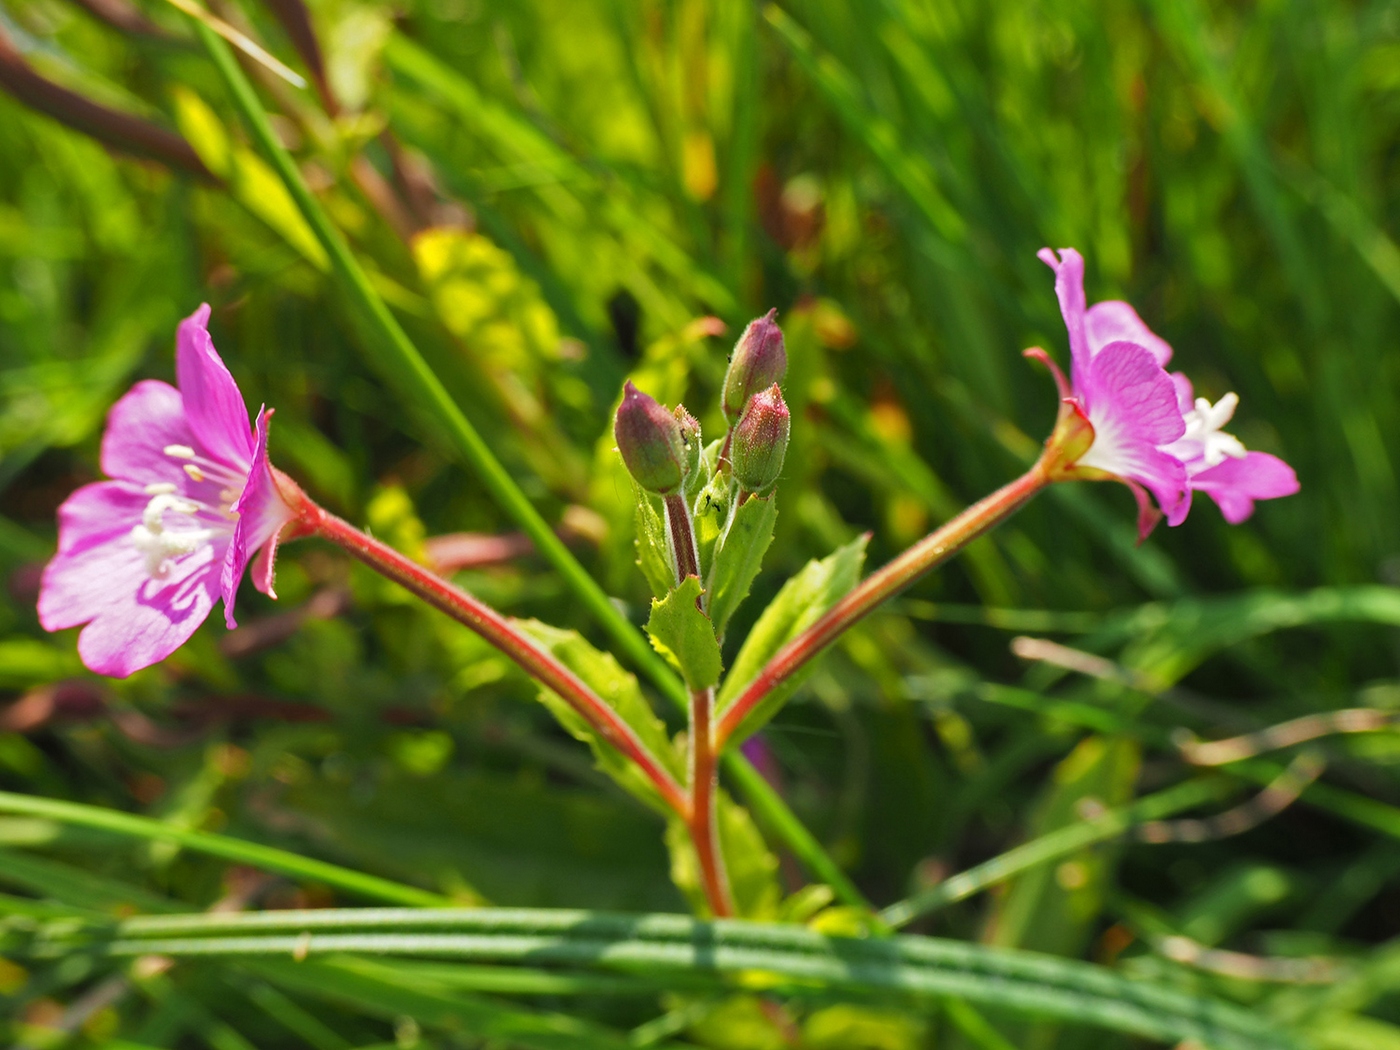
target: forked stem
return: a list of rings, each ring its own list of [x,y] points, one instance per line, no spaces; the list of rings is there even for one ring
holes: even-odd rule
[[[667,804],[682,818],[689,820],[693,809],[688,795],[616,711],[552,654],[524,634],[503,615],[407,557],[324,510],[299,491],[290,494],[286,487],[293,484],[283,476],[278,480],[297,513],[300,533],[320,536],[340,546],[357,559],[480,635],[521,667],[529,675],[561,697],[599,736],[629,759],[649,778]]]
[[[863,617],[1017,510],[1053,480],[1044,456],[1023,475],[972,506],[868,576],[807,629],[781,649],[716,720],[714,745],[719,751],[758,704]]]
[[[720,918],[733,916],[734,909],[717,828],[717,750],[713,738],[714,688],[689,689],[688,718],[689,722],[688,800],[687,829],[696,853],[702,887],[712,914]],[[691,511],[683,494],[677,493],[664,498],[670,550],[677,584],[682,584],[690,576],[701,577],[701,570]],[[708,609],[707,597],[703,592],[696,602],[702,612]]]

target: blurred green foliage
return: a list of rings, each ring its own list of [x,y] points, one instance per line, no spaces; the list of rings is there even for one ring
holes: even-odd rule
[[[322,88],[300,91],[253,67],[277,130],[390,307],[520,484],[638,624],[651,594],[634,561],[631,489],[608,425],[624,377],[721,431],[718,389],[729,343],[748,319],[776,305],[788,340],[793,427],[773,545],[725,640],[727,661],[790,575],[870,530],[868,563],[879,563],[1022,469],[1055,415],[1053,386],[1017,353],[1034,344],[1067,355],[1042,245],[1081,247],[1090,299],[1131,300],[1207,397],[1240,392],[1239,436],[1294,463],[1304,490],[1231,529],[1203,499],[1187,523],[1135,546],[1130,498],[1119,487],[1058,487],[841,642],[762,735],[765,771],[869,898],[881,905],[1187,775],[1172,729],[1218,738],[1341,707],[1400,707],[1400,500],[1393,457],[1400,441],[1400,6],[1393,1],[1228,5],[1182,0],[996,4],[975,0],[572,0],[314,0],[309,14],[325,60]],[[275,405],[274,457],[318,499],[416,557],[433,558],[433,536],[512,529],[422,414],[398,402],[366,363],[356,324],[295,204],[246,138],[219,80],[175,10],[146,0],[138,12],[159,35],[119,30],[93,12],[136,12],[124,3],[3,0],[0,32],[35,71],[93,100],[179,132],[215,179],[124,156],[0,93],[0,563],[10,583],[0,605],[0,788],[117,809],[313,856],[471,904],[676,911],[691,885],[683,849],[668,861],[662,819],[613,786],[535,700],[535,687],[486,644],[315,542],[290,546],[279,561],[278,605],[249,592],[238,633],[212,621],[167,663],[117,683],[86,676],[68,635],[45,636],[32,609],[59,502],[95,476],[104,411],[135,377],[171,377],[174,323],[207,299],[216,342],[251,403]],[[1323,1049],[1400,1047],[1400,992],[1391,940],[1400,930],[1400,748],[1386,731],[1328,739],[1324,779],[1270,821],[1203,841],[1110,841],[1041,864],[920,920],[918,931],[1092,959],[1142,979],[1239,1002]],[[617,992],[604,978],[493,977],[477,967],[374,960],[125,967],[78,951],[59,960],[0,960],[2,1037],[22,1046],[582,1046],[1094,1048],[1141,1045],[1134,1037],[974,1009],[958,998],[849,1004],[763,994],[764,984]],[[107,913],[364,902],[313,878],[269,877],[167,841],[122,838],[45,818],[0,816],[0,882],[15,916],[35,902]],[[460,571],[458,582],[500,609],[603,638],[555,575],[529,553]],[[771,841],[754,854],[763,913],[841,934],[867,928]],[[214,9],[317,82],[276,3]],[[1112,663],[1023,663],[1007,645],[1013,634],[1049,635]],[[1238,804],[1283,770],[1287,753],[1227,768],[1221,795]],[[727,820],[748,841],[754,825],[736,804]]]

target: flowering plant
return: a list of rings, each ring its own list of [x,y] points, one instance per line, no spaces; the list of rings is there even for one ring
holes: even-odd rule
[[[771,538],[792,420],[781,387],[788,367],[784,339],[773,312],[750,323],[735,346],[721,391],[725,433],[706,444],[698,420],[682,406],[668,408],[627,382],[613,423],[617,449],[634,482],[639,560],[656,593],[647,627],[651,642],[686,682],[688,725],[683,735],[671,740],[636,692],[605,673],[565,631],[509,619],[430,570],[321,508],[269,461],[269,409],[260,409],[251,425],[242,396],[209,339],[207,305],[181,323],[177,338],[178,389],[153,381],[140,382],[112,408],[102,446],[102,465],[110,479],[77,490],[60,508],[60,548],[44,572],[38,611],[49,631],[83,625],[78,651],[91,670],[120,677],[160,661],[190,637],[221,597],[230,628],[237,591],[251,558],[255,587],[272,596],[275,555],[282,537],[320,535],[479,634],[542,684],[542,698],[570,729],[593,746],[604,769],[672,819],[682,872],[692,870],[698,907],[716,916],[751,913],[756,905],[737,894],[725,866],[745,832],[716,783],[719,757],[769,720],[817,655],[865,615],[1015,511],[1049,483],[1082,480],[1118,480],[1134,491],[1143,539],[1161,516],[1172,526],[1185,521],[1193,490],[1208,493],[1232,524],[1248,518],[1255,501],[1296,493],[1298,480],[1283,460],[1245,448],[1224,430],[1239,399],[1194,399],[1188,379],[1165,371],[1172,349],[1124,302],[1085,304],[1082,257],[1074,250],[1046,251],[1071,347],[1069,380],[1040,348],[1026,352],[1052,369],[1061,399],[1058,421],[1039,458],[1026,473],[957,516],[862,580],[863,539],[812,565],[780,591],[724,673],[721,651],[726,625],[748,594]]]

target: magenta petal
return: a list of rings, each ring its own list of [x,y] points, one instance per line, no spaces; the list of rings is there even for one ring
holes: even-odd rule
[[[1103,416],[1111,416],[1153,445],[1167,444],[1181,437],[1185,429],[1175,384],[1145,348],[1129,342],[1115,342],[1105,347],[1095,356],[1082,390],[1089,404],[1091,421]]]
[[[1061,249],[1058,258],[1053,250],[1045,247],[1038,252],[1038,257],[1056,272],[1055,290],[1068,333],[1072,362],[1071,373],[1076,387],[1080,386],[1083,374],[1092,357],[1085,329],[1086,300],[1083,286],[1084,262],[1079,252],[1072,248]]]
[[[1190,488],[1204,492],[1216,502],[1227,522],[1237,524],[1247,519],[1253,513],[1255,500],[1277,498],[1295,494],[1300,488],[1296,473],[1285,461],[1267,453],[1252,451],[1242,458],[1231,458],[1190,478]]]
[[[1194,392],[1193,385],[1188,377],[1183,372],[1170,373],[1170,377],[1176,390],[1178,406],[1183,415],[1194,409]]]
[[[141,488],[125,482],[109,481],[86,485],[75,491],[59,508],[58,552],[44,569],[38,603],[39,620],[45,629],[51,631],[76,626],[89,620],[106,599],[84,579],[69,573],[68,568],[74,561],[96,550],[103,551],[130,546],[128,540],[132,527],[139,523],[149,498]]]
[[[1189,511],[1191,501],[1185,468],[1176,458],[1144,442],[1124,449],[1121,458],[1121,468],[1117,473],[1124,479],[1137,482],[1152,492],[1169,526],[1177,526],[1184,521]]]
[[[244,401],[233,378],[215,350],[206,326],[210,311],[208,304],[204,304],[180,324],[177,336],[177,377],[189,424],[199,442],[212,457],[230,466],[245,470],[252,461],[254,441]]]
[[[221,570],[220,581],[225,610],[226,625],[232,630],[236,625],[233,614],[237,590],[249,559],[254,552],[274,538],[294,514],[282,498],[272,476],[268,453],[268,425],[270,414],[264,408],[259,412],[256,422],[256,438],[250,473],[242,493],[231,509],[239,516]],[[270,561],[266,589],[271,590]]]
[[[1165,367],[1172,355],[1172,348],[1167,342],[1152,332],[1128,303],[1120,301],[1106,301],[1097,303],[1086,311],[1084,319],[1088,346],[1091,355],[1096,354],[1110,343],[1121,341],[1135,343],[1150,351],[1160,367]]]
[[[134,549],[114,555],[90,556],[93,571],[103,571],[102,586],[113,590],[112,600],[85,626],[78,639],[78,652],[86,666],[97,673],[120,678],[165,659],[189,639],[207,617],[217,597],[217,565],[222,551],[212,544],[175,562],[167,578],[157,581],[148,577],[143,557]],[[69,571],[91,577],[86,567],[74,562]]]
[[[144,557],[130,542],[130,531],[138,522],[149,498],[140,488],[123,482],[101,482],[78,489],[60,509],[59,551],[44,569],[38,606],[41,624],[50,632],[86,623],[77,647],[85,665],[97,673],[122,677],[164,659],[187,639],[207,616],[216,597],[216,566],[223,553],[222,544],[211,544],[174,562],[167,578],[151,579]]]
[[[1124,481],[1134,496],[1138,509],[1138,544],[1145,542],[1163,517],[1162,513],[1153,503],[1152,498],[1143,486],[1133,481]]]
[[[180,462],[166,455],[163,449],[172,445],[194,445],[193,435],[186,421],[183,400],[179,391],[165,382],[147,379],[138,383],[110,409],[101,447],[101,465],[104,473],[115,479],[139,483],[167,482],[183,486],[187,481]]]

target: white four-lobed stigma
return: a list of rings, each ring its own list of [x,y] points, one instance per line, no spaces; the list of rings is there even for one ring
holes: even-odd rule
[[[144,557],[146,569],[153,579],[163,579],[169,575],[174,559],[198,551],[219,535],[230,533],[238,516],[231,507],[239,492],[236,484],[219,492],[220,506],[214,507],[187,494],[181,494],[174,483],[158,482],[144,486],[144,492],[151,497],[142,514],[142,522],[131,529],[128,540]],[[195,483],[207,481],[210,471],[234,481],[231,471],[200,456],[187,446],[171,445],[163,449],[166,455],[179,460],[200,460],[204,467],[191,462],[183,463],[184,472]],[[196,519],[202,524],[166,522],[167,514]],[[207,524],[212,517],[218,524]]]
[[[1201,397],[1195,398],[1195,407],[1183,415],[1186,429],[1181,441],[1200,442],[1206,467],[1214,467],[1228,458],[1243,458],[1247,453],[1245,446],[1233,436],[1220,429],[1230,421],[1239,403],[1238,395],[1231,391],[1219,399],[1213,406],[1208,399]]]

